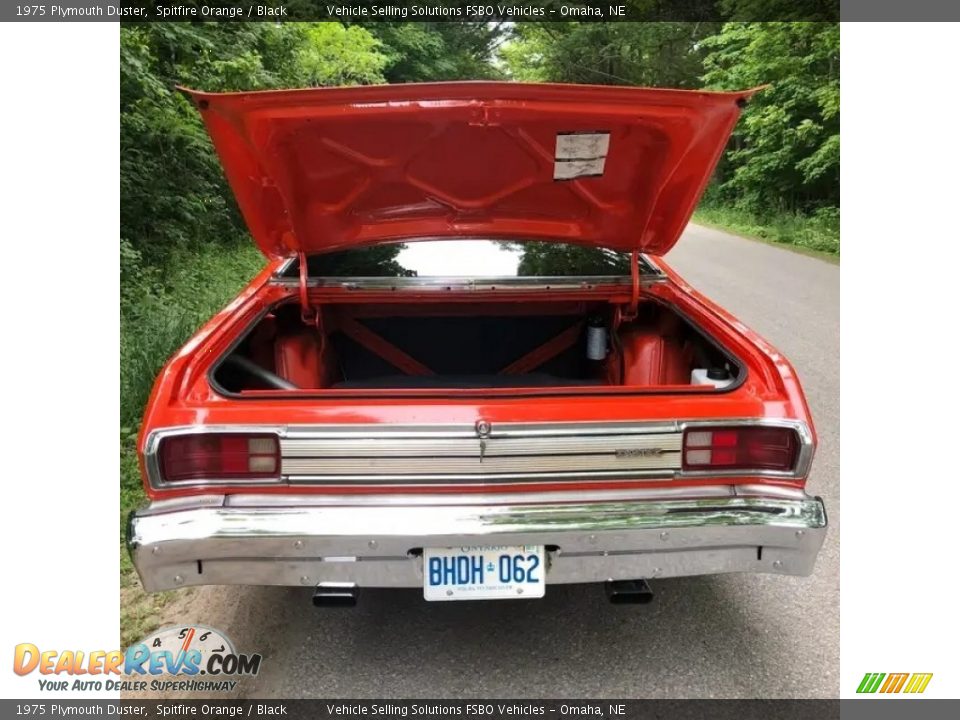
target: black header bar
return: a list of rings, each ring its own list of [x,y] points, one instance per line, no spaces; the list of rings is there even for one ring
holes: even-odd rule
[[[460,22],[529,21],[552,22],[689,21],[838,21],[843,13],[857,5],[859,20],[882,12],[887,2],[902,16],[915,7],[889,1],[842,0],[613,0],[603,1],[521,0],[486,3],[455,0],[115,0],[61,0],[57,2],[15,2],[0,3],[0,21],[98,22],[299,21],[383,22]],[[955,5],[944,4],[938,10],[949,14]]]

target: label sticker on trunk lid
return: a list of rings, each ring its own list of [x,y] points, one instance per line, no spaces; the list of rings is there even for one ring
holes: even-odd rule
[[[554,175],[554,180],[568,180],[583,177],[602,176],[609,147],[609,132],[589,131],[558,133],[556,140]]]

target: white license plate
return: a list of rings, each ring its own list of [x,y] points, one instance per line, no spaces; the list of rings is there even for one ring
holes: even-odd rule
[[[427,601],[520,598],[540,598],[544,596],[546,568],[544,546],[540,545],[520,546],[485,546],[450,548],[425,548],[423,554],[424,596]]]

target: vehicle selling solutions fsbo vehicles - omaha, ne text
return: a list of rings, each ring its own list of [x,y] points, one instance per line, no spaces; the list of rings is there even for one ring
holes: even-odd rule
[[[419,587],[427,600],[542,597],[549,584],[603,582],[614,602],[648,601],[650,578],[734,572],[810,574],[827,528],[823,503],[803,491],[817,441],[801,388],[791,365],[766,342],[685,283],[662,258],[680,237],[750,93],[479,82],[399,85],[219,94],[188,91],[202,115],[253,238],[268,259],[265,269],[168,362],[157,381],[143,421],[139,447],[149,504],[130,517],[129,546],[146,590],[157,591],[185,586],[242,584],[310,586],[317,604],[352,604],[363,587]],[[471,239],[530,244],[546,254],[564,247],[620,260],[616,274],[501,277],[417,277],[406,273],[328,272],[333,256],[350,262],[406,243]]]

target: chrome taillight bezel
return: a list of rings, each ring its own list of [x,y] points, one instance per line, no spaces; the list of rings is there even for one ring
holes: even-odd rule
[[[680,472],[680,477],[752,477],[791,480],[803,480],[808,476],[812,463],[815,447],[813,435],[808,425],[803,421],[792,419],[766,418],[747,419],[746,418],[722,420],[705,420],[687,421],[680,423],[683,436],[681,447],[684,448],[688,431],[694,431],[708,429],[733,429],[757,427],[757,428],[772,427],[790,429],[796,434],[798,449],[796,460],[792,468],[788,470],[754,469],[724,469],[720,468],[694,469],[685,469]]]
[[[280,434],[269,427],[250,425],[227,425],[223,426],[189,426],[158,429],[149,435],[144,450],[144,463],[149,485],[156,489],[170,490],[212,486],[273,485],[282,484],[279,449]],[[161,443],[167,439],[195,435],[275,437],[277,442],[277,472],[269,476],[247,477],[199,477],[186,480],[167,481],[163,475],[160,449]]]

